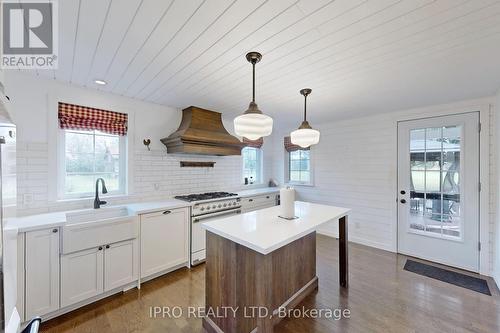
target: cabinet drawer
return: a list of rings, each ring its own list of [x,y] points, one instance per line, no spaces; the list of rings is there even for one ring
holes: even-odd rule
[[[134,216],[134,217],[123,218],[120,221],[84,223],[80,223],[67,225],[62,228],[62,253],[65,254],[100,246],[102,245],[115,243],[121,241],[137,238],[139,225],[138,218]]]
[[[276,194],[269,194],[267,195],[263,195],[252,197],[242,198],[242,206],[245,208],[250,208],[262,206],[268,206],[266,207],[274,206],[276,203]]]

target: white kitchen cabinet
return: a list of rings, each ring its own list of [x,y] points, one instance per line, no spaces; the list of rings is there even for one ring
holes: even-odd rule
[[[25,314],[26,318],[30,318],[43,315],[59,309],[59,266],[59,228],[52,228],[43,230],[27,232],[25,236],[25,293],[26,297],[25,304]]]
[[[273,193],[271,194],[261,195],[249,197],[241,198],[242,209],[243,214],[244,213],[260,209],[271,207],[277,204],[276,198],[277,194]]]
[[[182,208],[140,215],[141,217],[141,279],[160,272],[165,271],[178,265],[188,262],[188,236],[189,210],[186,208]]]
[[[120,242],[104,246],[104,292],[129,284],[138,278],[138,272],[139,266],[137,250],[137,240],[134,239]]]
[[[104,249],[103,245],[98,247],[61,256],[61,306],[65,307],[98,295],[104,292],[104,288],[103,271]]]

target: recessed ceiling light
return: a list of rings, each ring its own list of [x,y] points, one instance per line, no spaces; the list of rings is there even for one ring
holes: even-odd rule
[[[99,85],[106,85],[107,83],[106,81],[97,79],[93,81],[95,82],[95,83]]]

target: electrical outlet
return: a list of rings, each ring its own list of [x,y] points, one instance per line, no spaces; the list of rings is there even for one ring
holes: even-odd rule
[[[26,193],[24,194],[23,195],[23,204],[24,206],[28,206],[32,204],[33,202],[33,194],[31,193]]]

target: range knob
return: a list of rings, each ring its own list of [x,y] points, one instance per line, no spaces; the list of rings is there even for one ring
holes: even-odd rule
[[[218,208],[221,208],[223,206],[220,204],[218,204]]]
[[[224,202],[223,207],[227,207],[227,203],[225,203]]]
[[[205,207],[201,207],[201,209],[199,210],[204,211],[205,209]]]
[[[215,203],[212,207],[214,210],[216,207]]]
[[[212,208],[209,206],[208,205],[206,209],[209,210]]]
[[[233,202],[233,205],[236,206],[237,204],[237,202]]]

